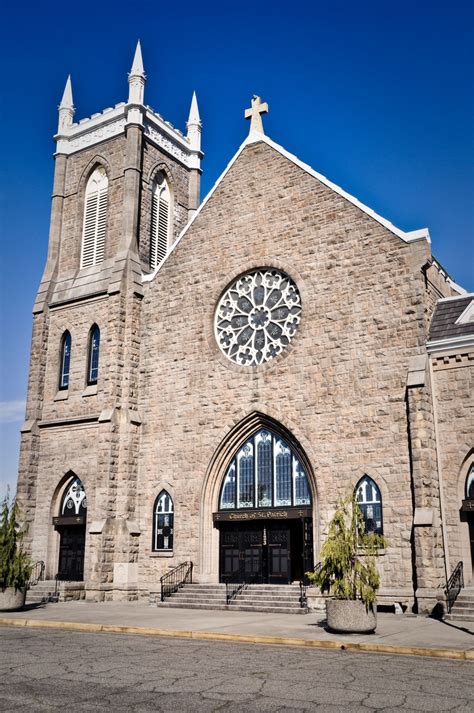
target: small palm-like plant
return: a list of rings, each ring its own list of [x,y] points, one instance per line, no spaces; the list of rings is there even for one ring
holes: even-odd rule
[[[360,599],[368,609],[373,607],[380,584],[380,577],[377,570],[376,559],[379,549],[386,546],[386,540],[381,535],[366,532],[364,517],[355,497],[350,497],[340,503],[329,525],[328,536],[321,550],[321,566],[314,572],[307,572],[308,580],[320,587],[322,593],[328,593],[339,599],[353,600]]]
[[[11,504],[7,495],[2,504],[0,518],[0,589],[4,591],[11,586],[16,590],[24,588],[27,584],[32,570],[30,559],[22,545],[26,532],[20,525],[20,517],[19,506],[15,499]]]

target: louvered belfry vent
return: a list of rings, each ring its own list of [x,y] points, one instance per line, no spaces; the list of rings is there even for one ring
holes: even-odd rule
[[[159,174],[153,186],[151,220],[150,255],[150,267],[153,269],[160,265],[167,255],[170,229],[170,193],[168,184],[163,174]]]
[[[105,252],[105,241],[107,222],[108,179],[104,168],[98,167],[94,171],[90,177],[86,187],[83,233],[81,261],[81,268],[83,268],[95,265],[103,261]]]

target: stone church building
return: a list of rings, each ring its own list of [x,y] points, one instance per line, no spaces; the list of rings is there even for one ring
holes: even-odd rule
[[[381,599],[429,612],[442,597],[446,582],[458,562],[463,562],[466,583],[471,580],[474,551],[474,479],[472,382],[474,371],[474,297],[458,287],[432,255],[428,229],[403,232],[264,135],[262,115],[268,107],[255,96],[247,113],[251,131],[205,199],[200,203],[201,123],[194,95],[185,135],[144,103],[145,74],[138,44],[129,78],[129,100],[75,123],[70,79],[60,105],[47,262],[33,309],[33,330],[26,416],[22,429],[18,496],[26,519],[32,558],[45,561],[47,578],[58,576],[79,596],[97,600],[146,598],[169,569],[192,560],[195,582],[216,583],[232,577],[273,584],[297,583],[316,563],[337,501],[356,492],[368,530],[383,533],[389,544],[380,554]]]

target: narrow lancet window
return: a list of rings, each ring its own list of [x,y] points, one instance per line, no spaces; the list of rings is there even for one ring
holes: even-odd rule
[[[97,384],[98,379],[99,367],[100,345],[100,328],[95,324],[90,331],[89,344],[88,360],[87,383],[89,385]]]
[[[87,183],[85,194],[85,200],[83,230],[81,261],[81,268],[92,266],[102,262],[105,254],[105,239],[107,223],[107,208],[108,180],[104,167],[99,167],[94,170]]]
[[[164,489],[159,495],[155,502],[154,510],[153,545],[153,551],[169,551],[173,550],[174,529],[174,516],[173,501],[170,495]]]
[[[63,390],[68,389],[69,384],[71,351],[71,336],[68,330],[63,335],[61,342],[60,361],[59,389]]]
[[[150,244],[150,267],[154,270],[166,257],[169,245],[170,221],[170,192],[168,184],[164,175],[159,173],[154,183],[152,193],[151,229]]]
[[[377,485],[369,476],[365,475],[359,482],[355,489],[355,495],[364,518],[366,530],[367,533],[374,533],[383,535],[382,500],[380,491]]]

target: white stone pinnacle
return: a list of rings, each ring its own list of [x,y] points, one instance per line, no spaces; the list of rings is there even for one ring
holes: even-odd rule
[[[68,76],[61,101],[61,102],[58,108],[59,112],[58,129],[58,133],[72,126],[75,110],[73,102],[71,78],[69,74]]]
[[[187,124],[188,128],[191,125],[197,125],[201,126],[201,124],[198,106],[196,93],[194,90]]]
[[[63,94],[59,107],[59,109],[67,108],[72,109],[74,108],[72,92],[71,76],[69,74],[68,76]]]
[[[129,92],[128,103],[133,104],[138,104],[143,105],[144,101],[144,89],[146,77],[144,70],[140,41],[138,40],[133,61],[131,70],[128,76]]]
[[[145,75],[142,56],[140,40],[138,40],[137,43],[134,57],[130,74],[129,77],[137,76],[141,76],[145,79]]]

